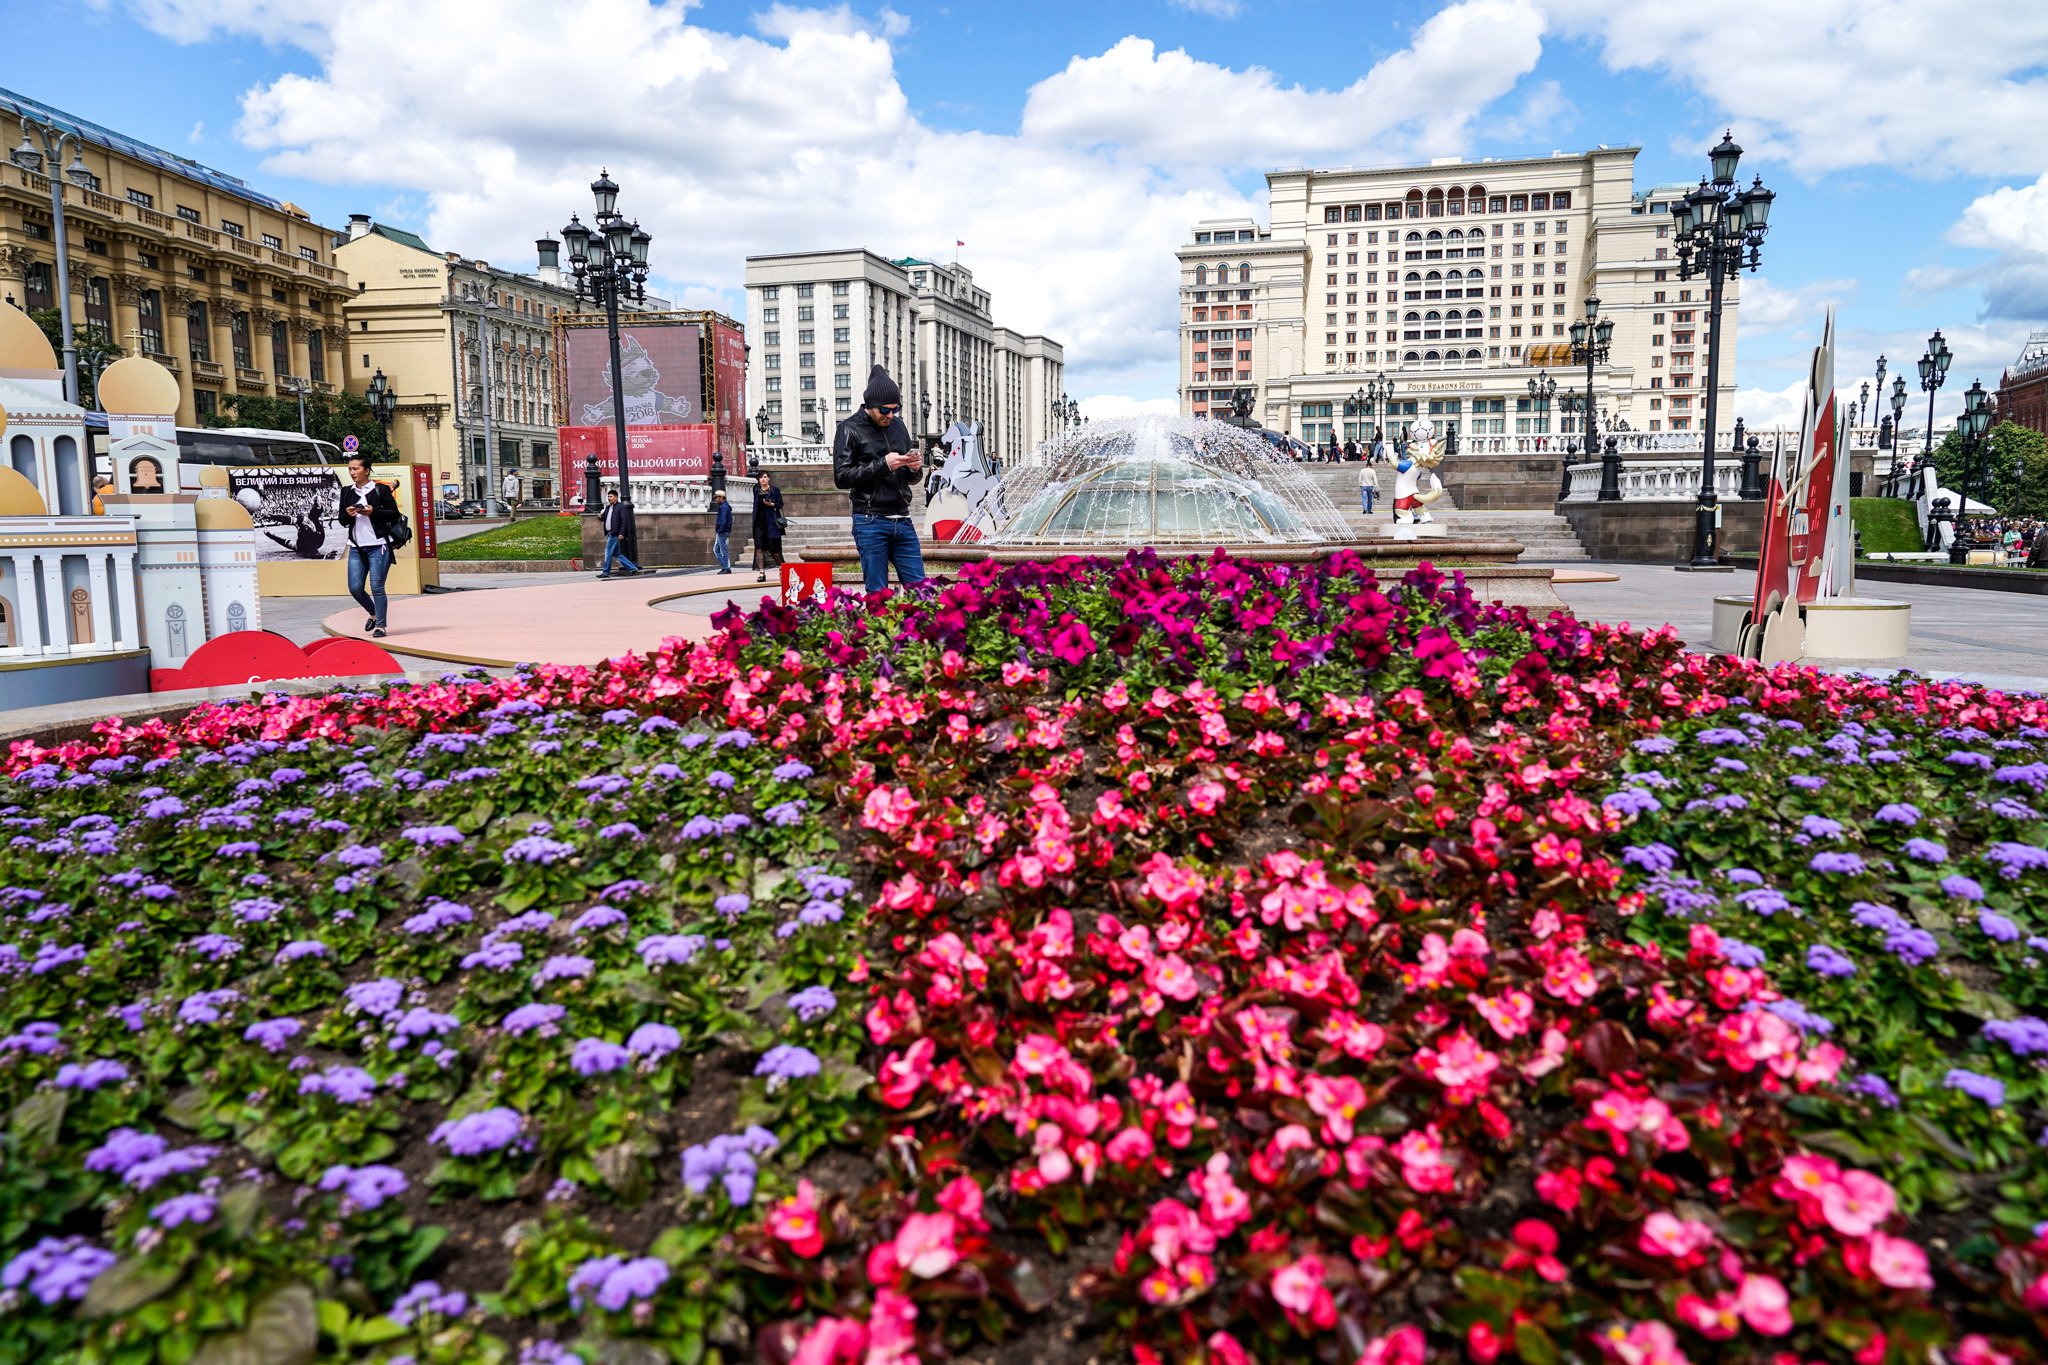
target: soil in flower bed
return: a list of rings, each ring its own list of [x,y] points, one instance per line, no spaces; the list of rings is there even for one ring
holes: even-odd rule
[[[1878,683],[1683,656],[1673,640],[1484,606],[1426,567],[1390,591],[1342,553],[1317,566],[1156,559],[971,567],[924,595],[722,614],[712,641],[601,667],[231,706],[12,757],[0,806],[0,1099],[12,1107],[0,1228],[0,1357],[64,1360],[770,1361],[1567,1361],[2035,1359],[2048,1327],[2048,1157],[2042,1152],[2048,707],[1964,686]]]

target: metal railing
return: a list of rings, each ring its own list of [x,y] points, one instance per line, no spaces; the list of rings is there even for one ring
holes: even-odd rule
[[[1697,461],[1683,459],[1663,460],[1638,460],[1624,462],[1619,472],[1618,484],[1622,501],[1692,503],[1699,490],[1700,470]],[[1565,503],[1597,502],[1602,476],[1601,461],[1570,465]],[[1715,497],[1723,501],[1740,501],[1741,461],[1731,452],[1717,456],[1714,472]]]

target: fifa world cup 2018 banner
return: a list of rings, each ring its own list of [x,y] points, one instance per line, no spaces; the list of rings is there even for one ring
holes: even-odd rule
[[[714,358],[715,410],[711,416],[718,433],[718,442],[728,472],[738,476],[746,473],[745,458],[746,418],[745,413],[746,347],[741,329],[714,321],[710,326]]]
[[[629,426],[677,426],[707,422],[703,404],[700,327],[694,321],[620,325],[620,364],[624,411]],[[604,327],[571,327],[563,331],[564,407],[565,428],[607,426],[615,420],[608,335]]]
[[[628,429],[628,451],[631,473],[636,479],[702,476],[709,472],[716,438],[715,428],[708,424],[662,426],[633,426]],[[586,458],[595,453],[601,476],[608,484],[617,478],[616,429],[608,425],[559,428],[559,447],[561,486],[572,500],[583,490]]]

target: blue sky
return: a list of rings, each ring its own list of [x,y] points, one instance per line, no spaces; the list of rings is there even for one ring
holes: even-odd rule
[[[1194,218],[1249,210],[1263,217],[1263,169],[1640,144],[1638,183],[1698,178],[1707,146],[1730,124],[1778,198],[1763,271],[1747,288],[1738,380],[1752,422],[1789,414],[1824,304],[1841,307],[1838,372],[1851,391],[1882,349],[1908,370],[1932,327],[1943,326],[1957,351],[1956,377],[1994,382],[2048,304],[2048,5],[1819,0],[1717,26],[1711,13],[1628,0],[1462,0],[1365,6],[1333,0],[1224,0],[814,8],[732,2],[359,0],[316,15],[292,0],[14,0],[0,83],[231,172],[335,225],[357,210],[423,232],[436,247],[525,266],[534,236],[588,205],[583,183],[605,162],[654,236],[660,281],[671,296],[734,311],[746,253],[863,244],[888,254],[960,255],[994,291],[998,320],[1064,341],[1072,390],[1100,413],[1172,403],[1174,248]]]

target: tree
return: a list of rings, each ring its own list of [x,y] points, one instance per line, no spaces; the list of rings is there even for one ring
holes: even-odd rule
[[[82,406],[96,410],[99,406],[97,392],[97,377],[104,369],[124,354],[105,327],[91,323],[74,327],[74,341],[78,356],[79,400]],[[30,316],[44,332],[52,348],[62,359],[62,312],[55,308],[31,310]]]
[[[309,391],[304,399],[306,435],[341,446],[346,435],[356,435],[363,450],[379,457],[384,451],[382,429],[362,395],[344,391],[329,395]],[[248,427],[285,431],[299,431],[299,399],[291,394],[269,395],[226,393],[221,396],[219,411],[208,421],[211,427]],[[390,454],[396,459],[400,452],[393,446]]]
[[[1969,499],[1991,505],[2007,515],[2048,516],[2048,435],[2007,421],[1995,426],[1978,452],[1970,476]],[[1952,430],[1935,449],[1934,461],[1942,486],[1963,493],[1964,451],[1960,434]]]

